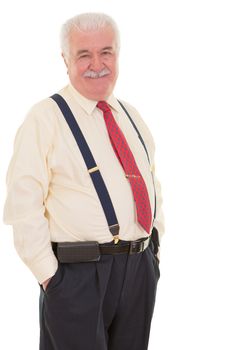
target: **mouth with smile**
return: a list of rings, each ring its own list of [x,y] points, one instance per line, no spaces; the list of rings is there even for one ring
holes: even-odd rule
[[[102,70],[98,72],[91,70],[87,70],[83,75],[83,77],[92,79],[96,79],[103,78],[107,76],[111,73],[109,69],[107,68],[103,68]]]

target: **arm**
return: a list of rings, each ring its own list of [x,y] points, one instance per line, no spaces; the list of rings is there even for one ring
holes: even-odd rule
[[[4,210],[4,223],[13,225],[14,239],[14,245],[20,257],[33,273],[37,280],[41,283],[54,275],[57,268],[57,260],[53,253],[50,240],[50,235],[46,213],[45,203],[48,192],[50,176],[50,170],[48,164],[48,154],[50,150],[52,137],[51,128],[48,124],[49,120],[41,116],[41,111],[38,107],[32,109],[17,134],[15,139],[14,152],[8,171],[7,178],[7,186],[8,192]]]

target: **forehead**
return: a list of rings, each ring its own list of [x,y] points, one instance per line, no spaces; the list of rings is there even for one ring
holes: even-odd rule
[[[77,30],[75,29],[70,32],[69,41],[70,46],[70,50],[71,52],[79,50],[86,50],[91,51],[100,50],[106,47],[111,47],[116,50],[116,39],[115,34],[112,28],[110,27],[105,27],[95,31],[90,31],[86,32]]]

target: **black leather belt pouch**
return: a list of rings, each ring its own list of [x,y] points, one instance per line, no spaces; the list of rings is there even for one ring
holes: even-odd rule
[[[151,240],[153,248],[154,255],[156,256],[158,252],[159,246],[159,238],[157,229],[154,227],[153,227],[151,235]]]
[[[82,242],[60,242],[56,244],[56,255],[59,262],[64,263],[69,263],[90,262],[99,261],[101,256],[98,242],[96,241],[86,241]]]

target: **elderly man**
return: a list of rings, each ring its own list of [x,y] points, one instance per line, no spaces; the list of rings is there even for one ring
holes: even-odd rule
[[[70,84],[54,95],[41,101],[32,107],[17,134],[14,152],[7,176],[8,194],[5,206],[5,222],[13,226],[15,246],[19,255],[32,272],[41,286],[40,307],[40,350],[140,350],[147,349],[159,274],[158,257],[159,237],[163,232],[160,188],[153,171],[154,143],[150,132],[136,110],[130,105],[114,98],[113,91],[118,75],[119,35],[115,22],[105,14],[89,13],[79,15],[67,21],[62,27],[61,36],[62,55],[67,68]]]

